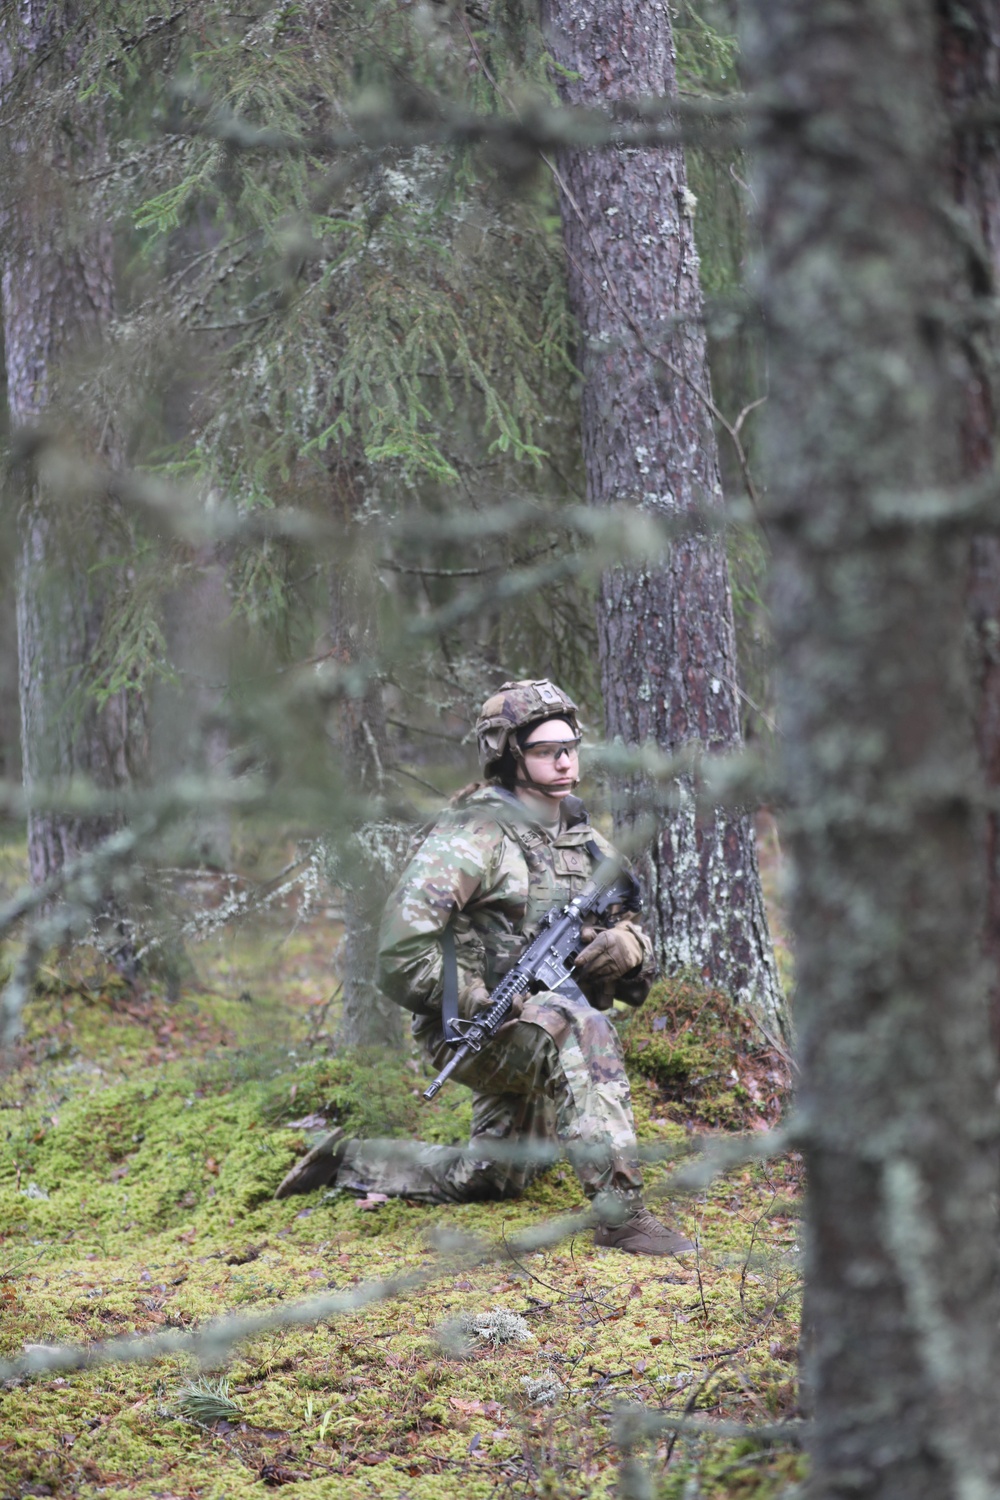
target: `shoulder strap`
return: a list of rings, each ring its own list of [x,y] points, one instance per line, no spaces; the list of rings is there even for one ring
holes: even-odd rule
[[[442,930],[441,939],[443,954],[443,978],[442,1015],[444,1039],[449,1045],[456,1046],[461,1039],[457,1023],[459,1019],[458,1006],[458,972],[454,933],[450,923]]]
[[[563,799],[562,807],[564,823],[567,830],[571,829],[580,825],[589,823],[589,812],[581,799],[571,794]]]

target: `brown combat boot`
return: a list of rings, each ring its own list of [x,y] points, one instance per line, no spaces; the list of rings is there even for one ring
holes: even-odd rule
[[[594,1230],[594,1244],[601,1247],[614,1248],[627,1253],[660,1256],[680,1254],[694,1250],[694,1245],[681,1234],[663,1225],[646,1207],[639,1205],[622,1222],[601,1224]]]
[[[341,1161],[347,1141],[341,1128],[335,1127],[290,1170],[279,1185],[274,1195],[275,1199],[282,1199],[295,1194],[307,1193],[329,1184],[335,1176]]]

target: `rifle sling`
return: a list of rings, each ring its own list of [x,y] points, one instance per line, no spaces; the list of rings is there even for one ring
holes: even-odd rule
[[[462,1038],[456,1024],[459,1020],[458,1003],[458,971],[454,932],[449,922],[443,930],[441,936],[443,955],[443,978],[442,1015],[444,1039],[450,1046],[457,1046]]]

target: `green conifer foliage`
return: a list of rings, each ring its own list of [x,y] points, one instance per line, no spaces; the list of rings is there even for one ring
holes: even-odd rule
[[[333,149],[325,136],[359,119],[385,122],[387,135],[453,110],[504,111],[551,98],[545,48],[531,8],[513,3],[463,7],[393,6],[368,0],[339,5],[251,5],[238,12],[201,0],[154,22],[138,4],[112,4],[80,68],[80,88],[103,91],[119,108],[114,170],[97,191],[120,232],[133,302],[120,325],[107,382],[132,405],[134,456],[250,509],[293,504],[336,520],[341,557],[363,548],[367,566],[387,561],[376,586],[391,653],[401,648],[392,626],[446,605],[477,569],[488,580],[538,553],[575,545],[559,527],[558,506],[579,497],[573,327],[566,311],[560,241],[551,184],[543,169],[514,150],[450,147]],[[554,600],[521,596],[512,607],[496,601],[437,634],[435,702],[451,705],[488,671],[543,669],[563,674],[592,699],[590,583],[584,578]],[[230,552],[234,602],[290,660],[315,637],[324,594],[288,545],[260,539]],[[705,284],[732,303],[743,254],[742,208],[731,165],[703,150],[693,160]],[[733,86],[735,61],[732,18],[712,0],[707,8],[682,5],[677,26],[683,88],[714,94]],[[510,530],[421,547],[414,516],[491,511],[515,495],[551,513]],[[146,670],[157,667],[153,586],[141,630],[133,612],[121,646],[141,642]],[[286,144],[245,151],[218,140],[218,129],[234,118]],[[176,400],[180,385],[187,437],[167,436],[155,403]],[[728,410],[743,405],[748,372],[741,367],[719,400]],[[758,557],[748,544],[747,592],[754,593]],[[104,680],[115,680],[123,665],[108,662]]]

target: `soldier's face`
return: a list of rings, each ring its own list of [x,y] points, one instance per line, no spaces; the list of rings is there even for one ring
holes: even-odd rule
[[[559,801],[572,792],[579,776],[579,763],[578,738],[571,726],[563,719],[553,719],[534,726],[523,746],[526,769],[537,790],[547,797]]]

